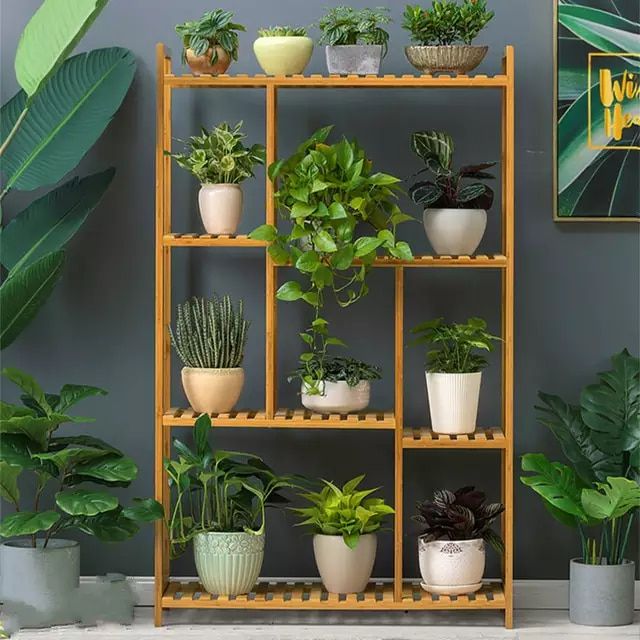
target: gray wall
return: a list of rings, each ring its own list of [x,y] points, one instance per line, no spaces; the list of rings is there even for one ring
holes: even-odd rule
[[[138,60],[138,72],[131,91],[114,122],[82,163],[83,174],[113,164],[119,170],[107,197],[70,246],[65,276],[48,305],[2,360],[33,373],[51,391],[66,382],[97,384],[111,391],[108,398],[85,401],[80,412],[98,418],[88,429],[132,454],[141,467],[139,481],[122,495],[150,495],[153,487],[154,141],[155,83],[154,44],[162,40],[178,52],[173,26],[212,7],[207,1],[113,0],[80,45],[85,49],[116,45],[132,48]],[[497,15],[483,38],[492,47],[481,71],[497,72],[504,43],[516,45],[517,90],[516,313],[515,427],[517,455],[529,450],[560,454],[552,436],[535,421],[532,409],[539,388],[571,398],[607,364],[608,356],[625,346],[638,353],[639,261],[638,227],[630,224],[554,224],[552,216],[552,0],[491,0]],[[459,163],[500,158],[498,94],[475,92],[290,90],[280,98],[280,152],[289,153],[301,138],[320,126],[334,122],[337,134],[357,136],[379,168],[406,177],[418,166],[408,148],[408,134],[419,128],[447,129],[456,137]],[[341,482],[361,472],[391,500],[393,480],[392,435],[388,433],[223,430],[216,434],[218,445],[257,452],[280,470],[322,475]],[[264,285],[260,250],[175,250],[175,301],[191,293],[227,292],[244,297],[253,324],[246,361],[248,380],[241,404],[258,408],[263,402]],[[490,272],[410,270],[407,276],[407,327],[437,314],[460,320],[472,314],[486,317],[494,331],[499,327],[499,279]],[[374,404],[383,407],[392,403],[392,273],[374,272],[370,297],[343,313],[328,312],[355,355],[382,364],[387,378],[374,386]],[[577,539],[550,519],[537,498],[516,484],[516,578],[566,578],[568,558],[576,554]],[[406,511],[435,488],[474,483],[499,496],[498,454],[494,452],[412,452],[405,454]],[[186,138],[198,125],[243,118],[252,140],[264,139],[264,106],[260,91],[176,91],[174,106],[174,135]],[[241,37],[241,58],[232,71],[250,73],[259,71],[250,47],[257,28],[274,23],[308,24],[320,16],[325,2],[238,0],[224,3],[248,29]],[[264,575],[315,575],[310,540],[291,528],[290,515],[272,513]],[[147,529],[131,542],[109,547],[84,538],[82,571],[86,574],[114,571],[143,575],[152,573],[152,530]],[[17,90],[12,68],[17,38],[39,1],[4,2],[2,6],[2,101]],[[424,424],[426,414],[421,352],[407,348],[405,403],[409,424]],[[280,365],[283,372],[294,366],[300,346],[296,334],[307,319],[298,304],[280,304]],[[175,170],[174,214],[176,231],[198,231],[195,181]],[[480,411],[480,424],[499,424],[499,363],[496,357],[485,378]],[[395,22],[391,30],[391,50],[383,65],[386,73],[411,72],[401,50],[406,38],[399,25],[403,2],[390,2]],[[246,186],[245,233],[263,220],[264,173]],[[392,535],[383,535],[375,574],[389,576],[392,570]],[[495,206],[481,251],[499,248],[498,210]],[[403,230],[417,254],[429,252],[421,227],[417,223]],[[407,575],[416,575],[413,529],[407,521],[405,561]],[[25,194],[10,194],[4,205],[10,215],[20,210]],[[295,407],[296,390],[282,383],[280,404]],[[324,72],[323,51],[316,49],[308,73]],[[193,574],[189,557],[174,567],[177,574]],[[174,405],[183,402],[179,383],[174,379]],[[407,210],[418,216],[417,208],[405,200]],[[2,388],[4,397],[14,398],[13,389]],[[176,53],[173,67],[182,70]]]

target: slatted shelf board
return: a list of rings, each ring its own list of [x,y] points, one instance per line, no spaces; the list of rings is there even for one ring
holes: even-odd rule
[[[478,429],[472,434],[451,435],[437,434],[427,428],[404,428],[403,433],[403,449],[437,448],[450,448],[454,449],[465,448],[503,449],[508,445],[502,429],[497,428]]]
[[[261,609],[354,610],[372,609],[381,610],[410,610],[505,609],[505,599],[502,584],[498,582],[488,582],[475,594],[452,596],[434,595],[424,591],[417,580],[403,582],[402,597],[400,601],[394,600],[393,585],[388,582],[371,582],[363,593],[341,594],[328,593],[319,582],[277,582],[261,581],[250,594],[235,596],[220,596],[208,594],[198,582],[170,582],[162,598],[162,607],[167,608],[215,608],[222,609],[245,608]]]

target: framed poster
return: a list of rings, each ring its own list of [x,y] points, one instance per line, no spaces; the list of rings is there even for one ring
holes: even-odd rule
[[[640,221],[640,0],[555,0],[554,31],[554,217],[556,221]]]

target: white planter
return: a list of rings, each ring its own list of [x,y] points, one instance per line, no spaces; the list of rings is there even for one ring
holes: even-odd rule
[[[302,74],[311,57],[313,49],[313,39],[303,36],[287,36],[285,37],[260,37],[254,41],[253,47],[258,63],[266,74],[278,76],[287,75]]]
[[[423,588],[431,593],[449,595],[473,593],[481,588],[485,565],[485,545],[482,539],[459,541],[440,540],[428,542],[421,538],[418,543],[419,549],[419,563]]]
[[[239,184],[203,184],[200,189],[198,199],[201,217],[207,233],[215,235],[231,235],[236,233],[242,215],[243,193]]]
[[[325,52],[328,71],[330,74],[349,75],[353,74],[360,75],[378,75],[382,56],[382,45],[367,45],[357,44],[355,45],[334,45],[325,47]]]
[[[244,384],[244,371],[241,367],[221,369],[207,368],[196,368],[184,367],[181,372],[182,384],[190,406],[198,413],[227,413],[233,409],[239,398]]]
[[[352,388],[345,381],[333,382],[323,381],[320,386],[321,394],[305,394],[306,386],[303,382],[301,390],[301,399],[303,406],[312,411],[323,414],[329,414],[334,413],[345,414],[364,410],[368,406],[370,399],[370,381],[362,381]]]
[[[476,428],[477,415],[482,372],[457,374],[453,373],[435,373],[425,372],[429,407],[431,419],[431,428],[436,433],[448,434],[452,435],[473,433]]]
[[[367,534],[360,536],[359,541],[355,549],[348,548],[341,535],[324,535],[316,534],[313,538],[313,545],[316,562],[322,581],[327,591],[331,593],[359,593],[364,591],[370,579],[375,559],[377,546],[377,534]]]
[[[456,256],[473,254],[482,240],[487,225],[487,212],[482,209],[425,209],[423,215],[423,222],[426,234],[436,254]]]

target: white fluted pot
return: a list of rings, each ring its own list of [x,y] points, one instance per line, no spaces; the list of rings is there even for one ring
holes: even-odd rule
[[[436,433],[453,435],[474,433],[476,427],[477,415],[482,372],[468,373],[439,373],[425,372],[432,431]]]
[[[475,592],[481,588],[485,565],[485,545],[482,539],[455,541],[446,540],[428,541],[422,538],[419,541],[419,563],[423,588],[431,593],[447,595],[455,595]]]

